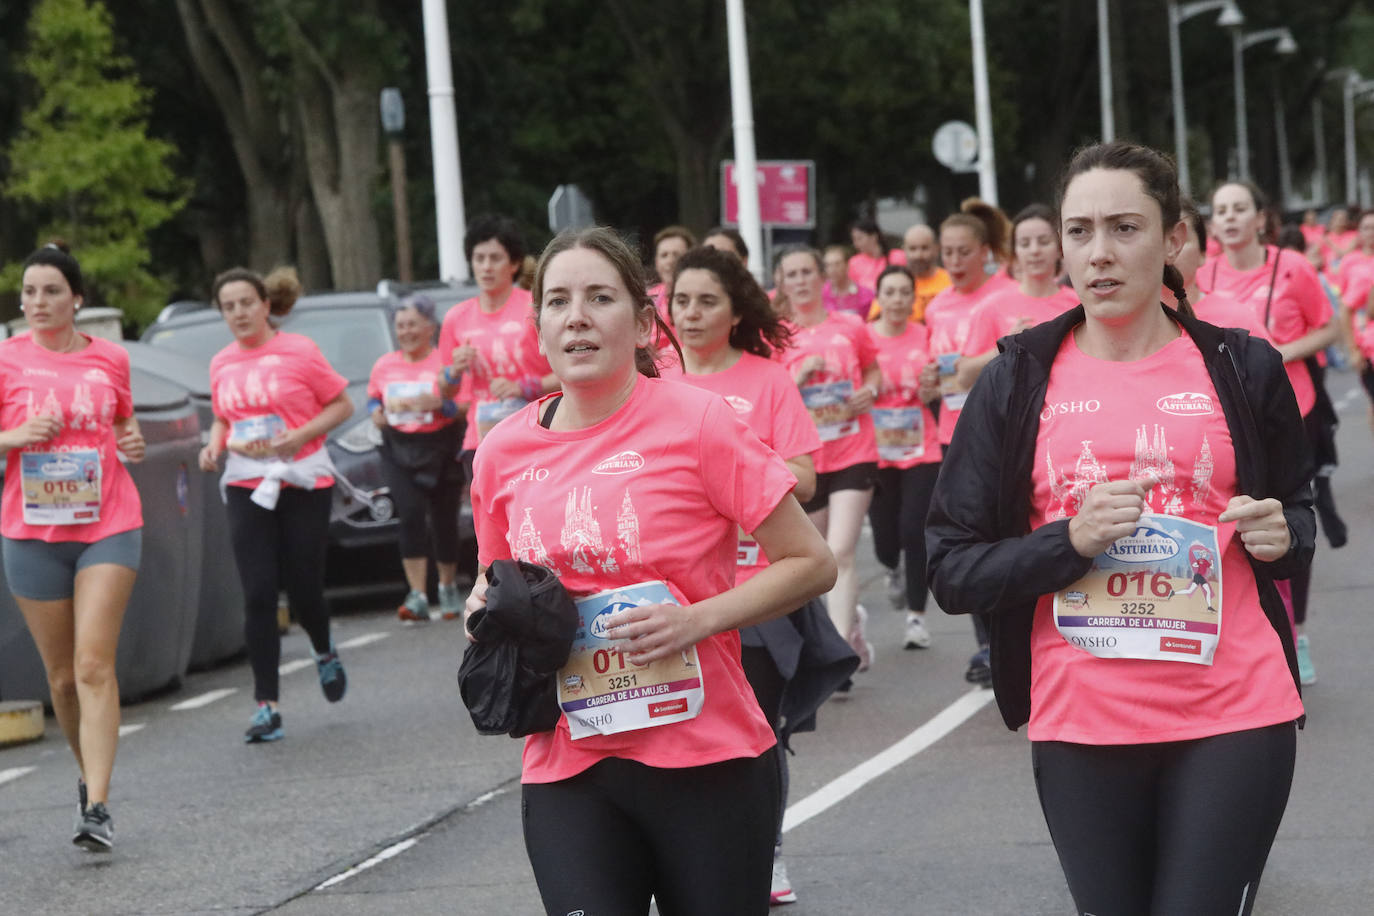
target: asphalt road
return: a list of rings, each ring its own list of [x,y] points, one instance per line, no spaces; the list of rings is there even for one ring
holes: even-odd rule
[[[519,832],[519,743],[475,734],[457,696],[455,674],[463,643],[456,624],[401,625],[388,608],[343,614],[336,630],[351,684],[344,702],[331,706],[319,695],[303,634],[295,630],[284,642],[284,741],[249,747],[240,740],[252,709],[250,676],[243,663],[195,675],[175,694],[127,707],[112,803],[118,831],[114,854],[94,857],[70,845],[76,769],[52,719],[43,741],[0,751],[0,914],[523,914],[541,911]],[[970,691],[961,676],[973,643],[968,620],[930,614],[936,644],[925,651],[902,651],[899,615],[887,613],[881,582],[867,547],[860,547],[878,662],[849,695],[823,708],[818,731],[793,740],[791,815],[784,851],[799,902],[779,911],[791,914],[1067,914],[1073,910],[1036,801],[1025,738],[1004,729],[986,693]],[[1309,631],[1320,682],[1305,693],[1309,723],[1300,736],[1297,781],[1254,911],[1263,915],[1367,913],[1374,890],[1374,819],[1368,785],[1374,777],[1374,665],[1374,567],[1367,561],[1374,538],[1374,445],[1357,382],[1345,373],[1330,380],[1344,420],[1337,498],[1351,529],[1351,544],[1339,551],[1319,549]]]

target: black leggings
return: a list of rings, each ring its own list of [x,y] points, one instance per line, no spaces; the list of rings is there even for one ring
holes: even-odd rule
[[[1096,746],[1040,741],[1032,745],[1033,769],[1044,815],[1078,912],[1098,916],[1173,916],[1241,916],[1251,913],[1263,868],[1286,806],[1293,775],[1296,743],[1295,723],[1288,723],[1187,741],[1126,746]]]
[[[936,480],[941,466],[938,461],[905,468],[878,468],[876,489],[869,511],[876,557],[883,566],[895,570],[904,554],[907,610],[924,612],[928,593],[926,569],[925,525]]]
[[[426,489],[418,485],[411,473],[389,461],[383,460],[381,464],[384,479],[394,503],[397,520],[400,555],[404,559],[427,557],[432,543],[435,562],[456,565],[459,551],[458,519],[463,480],[462,471],[454,460],[451,469],[446,467],[433,489]]]
[[[277,702],[279,686],[280,638],[277,622],[278,588],[285,589],[292,612],[309,637],[315,652],[324,653],[330,650],[330,622],[323,594],[324,567],[332,494],[332,487],[309,490],[283,486],[275,511],[264,509],[251,501],[251,487],[228,486],[227,491],[227,513],[234,552],[245,597],[245,635],[247,652],[254,676],[255,700]]]
[[[788,754],[782,743],[781,728],[781,716],[782,700],[787,684],[767,648],[746,645],[741,647],[741,664],[761,709],[771,725],[778,740],[775,757],[777,767],[779,791],[776,818],[775,847],[780,848],[782,844],[782,826],[789,792],[790,775],[787,758]]]
[[[589,916],[645,916],[652,895],[662,916],[765,915],[769,909],[774,830],[773,818],[777,803],[775,748],[759,756],[679,769],[658,768],[611,757],[564,781],[522,786],[522,821],[526,847],[546,912],[552,916],[581,912]]]

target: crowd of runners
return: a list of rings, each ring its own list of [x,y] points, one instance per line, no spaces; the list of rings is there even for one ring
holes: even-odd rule
[[[637,913],[755,912],[797,899],[780,858],[789,737],[875,661],[855,562],[866,522],[906,650],[930,647],[929,602],[973,620],[965,680],[993,688],[1008,727],[1028,726],[1043,809],[1080,912],[1248,912],[1291,785],[1300,687],[1317,679],[1306,621],[1317,517],[1332,548],[1347,540],[1331,494],[1335,415],[1323,381],[1328,361],[1353,365],[1374,400],[1374,324],[1365,320],[1374,274],[1374,212],[1285,227],[1256,186],[1228,181],[1199,203],[1182,197],[1168,156],[1118,142],[1079,151],[1055,200],[1008,215],[981,199],[889,239],[871,219],[853,222],[848,245],[783,247],[773,260],[771,289],[754,280],[738,232],[664,227],[644,256],[609,228],[563,232],[532,260],[513,220],[479,218],[464,241],[480,294],[440,316],[423,293],[395,303],[396,351],[377,360],[368,387],[408,590],[397,616],[411,622],[508,612],[516,561],[553,571],[575,608],[575,633],[544,698],[555,718],[524,739],[522,830],[548,912]],[[76,844],[101,852],[114,844],[108,793],[120,718],[113,652],[139,560],[140,499],[121,461],[142,458],[125,351],[75,330],[85,290],[76,258],[56,243],[25,261],[21,297],[30,332],[0,343],[0,447],[7,455],[2,518],[5,574],[45,663],[56,715],[79,766]],[[215,277],[212,298],[234,338],[209,365],[215,419],[199,467],[219,478],[246,603],[246,642],[255,695],[244,740],[280,740],[278,589],[309,637],[325,698],[343,700],[347,682],[322,593],[332,467],[323,437],[352,414],[344,380],[308,338],[277,328],[301,290],[293,272],[234,269]],[[464,557],[457,524],[465,489],[472,505],[478,554]],[[437,595],[426,594],[431,558],[437,566]]]

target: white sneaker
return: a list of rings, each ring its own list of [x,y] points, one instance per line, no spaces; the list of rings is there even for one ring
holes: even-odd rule
[[[874,651],[872,643],[866,638],[866,624],[868,616],[866,609],[861,605],[856,605],[855,619],[847,638],[849,643],[859,657],[859,665],[856,672],[863,672],[870,669],[874,660]]]
[[[770,899],[771,906],[796,902],[797,896],[793,890],[787,875],[785,864],[780,858],[775,858],[773,866]]]
[[[904,635],[903,648],[908,650],[928,648],[932,643],[932,636],[924,625],[923,615],[913,612],[908,612]]]

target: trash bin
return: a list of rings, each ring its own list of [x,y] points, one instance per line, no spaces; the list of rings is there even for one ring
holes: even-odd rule
[[[133,367],[131,381],[135,412],[148,445],[144,462],[127,465],[140,494],[144,520],[141,568],[124,618],[116,660],[121,699],[129,702],[178,683],[187,671],[195,629],[202,547],[198,529],[204,479],[194,468],[200,444],[199,421],[186,390],[154,375]],[[41,659],[0,572],[0,676],[0,698],[51,701]]]
[[[225,506],[219,495],[218,476],[201,473],[193,460],[190,466],[191,477],[200,477],[200,500],[195,504],[198,520],[202,557],[199,594],[196,599],[198,611],[190,661],[191,670],[206,668],[239,654],[244,648],[244,599],[229,532]],[[199,417],[202,446],[207,439],[213,418],[207,365],[169,349],[131,341],[121,341],[129,352],[133,366],[166,379],[186,389]]]

